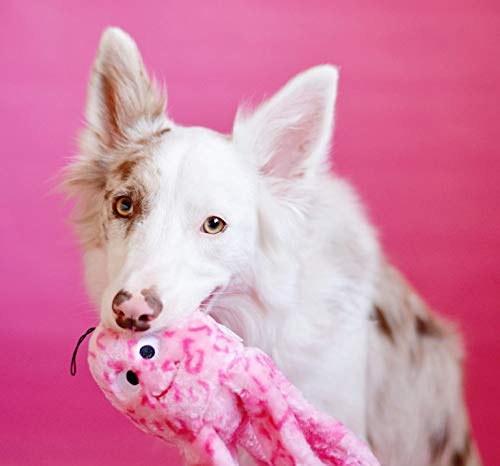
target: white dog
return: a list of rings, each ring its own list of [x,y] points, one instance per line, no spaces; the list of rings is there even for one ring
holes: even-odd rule
[[[230,136],[203,128],[178,126],[165,112],[165,96],[148,76],[134,41],[120,29],[110,28],[103,33],[91,78],[86,113],[88,123],[81,137],[81,153],[68,168],[66,186],[78,199],[77,220],[84,251],[87,285],[106,323],[132,332],[163,327],[168,321],[202,306],[244,338],[246,343],[264,348],[314,405],[338,418],[369,442],[382,464],[387,466],[474,465],[481,464],[472,440],[462,392],[461,341],[451,326],[433,314],[419,296],[385,260],[374,233],[352,188],[330,172],[328,157],[339,72],[329,65],[315,67],[295,77],[278,93],[253,111],[239,110]]]

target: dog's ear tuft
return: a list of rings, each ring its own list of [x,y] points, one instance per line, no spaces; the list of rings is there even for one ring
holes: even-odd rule
[[[99,139],[100,144],[110,148],[115,147],[127,141],[131,134],[149,125],[156,129],[164,118],[165,104],[165,98],[163,93],[159,91],[155,83],[147,74],[139,51],[133,39],[126,33],[119,28],[111,27],[105,30],[101,38],[89,85],[86,113],[89,128]]]
[[[241,144],[245,151],[250,151],[258,158],[257,162],[262,173],[278,178],[289,179],[310,177],[327,167],[329,144],[333,127],[333,116],[337,90],[338,72],[335,67],[328,65],[321,65],[308,70],[300,74],[287,83],[277,94],[263,103],[252,113],[239,109],[233,130],[234,139],[237,144]]]

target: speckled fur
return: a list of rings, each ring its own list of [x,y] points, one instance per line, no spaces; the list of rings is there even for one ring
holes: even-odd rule
[[[103,35],[90,84],[87,111],[88,125],[81,137],[81,153],[68,168],[66,186],[80,200],[75,212],[84,249],[87,286],[105,324],[114,325],[111,301],[119,289],[138,290],[155,286],[166,306],[154,324],[158,328],[191,311],[216,287],[221,287],[210,307],[211,314],[244,337],[247,344],[260,347],[270,354],[287,376],[319,408],[343,421],[354,431],[369,440],[385,466],[479,465],[471,439],[462,392],[462,346],[454,328],[433,314],[381,254],[377,238],[355,193],[346,182],[331,174],[328,159],[338,72],[328,64],[306,71],[289,82],[279,93],[253,111],[239,110],[231,138],[206,129],[181,127],[160,111],[166,99],[148,77],[134,41],[119,29],[109,29]],[[140,197],[141,217],[130,226],[110,215],[112,198],[124,192]],[[208,215],[221,215],[229,222],[225,233],[209,238],[200,233],[199,227]],[[373,418],[384,418],[383,428],[373,426]]]

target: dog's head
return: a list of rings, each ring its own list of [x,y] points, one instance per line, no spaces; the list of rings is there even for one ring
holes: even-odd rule
[[[307,222],[307,207],[318,178],[327,168],[328,152],[337,82],[337,71],[331,66],[319,66],[297,76],[273,97],[253,111],[238,111],[231,136],[202,128],[177,126],[165,113],[166,97],[148,76],[134,41],[120,29],[110,28],[103,33],[90,82],[86,112],[87,124],[81,138],[81,153],[68,168],[65,186],[78,198],[77,221],[85,254],[86,276],[91,296],[100,307],[105,324],[138,331],[163,326],[170,320],[200,307],[210,307],[214,297],[250,286],[263,279],[260,264],[280,254],[279,245],[285,241],[298,247]],[[267,286],[281,286],[268,281]]]

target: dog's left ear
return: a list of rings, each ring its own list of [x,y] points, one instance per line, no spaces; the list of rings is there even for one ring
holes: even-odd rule
[[[328,168],[329,145],[333,128],[334,107],[337,93],[338,72],[335,67],[328,65],[321,65],[308,70],[298,75],[290,81],[274,96],[260,105],[250,116],[243,110],[238,112],[233,131],[234,141],[246,151],[250,151],[257,158],[257,162],[262,173],[280,179],[292,179],[312,177],[317,173]]]

